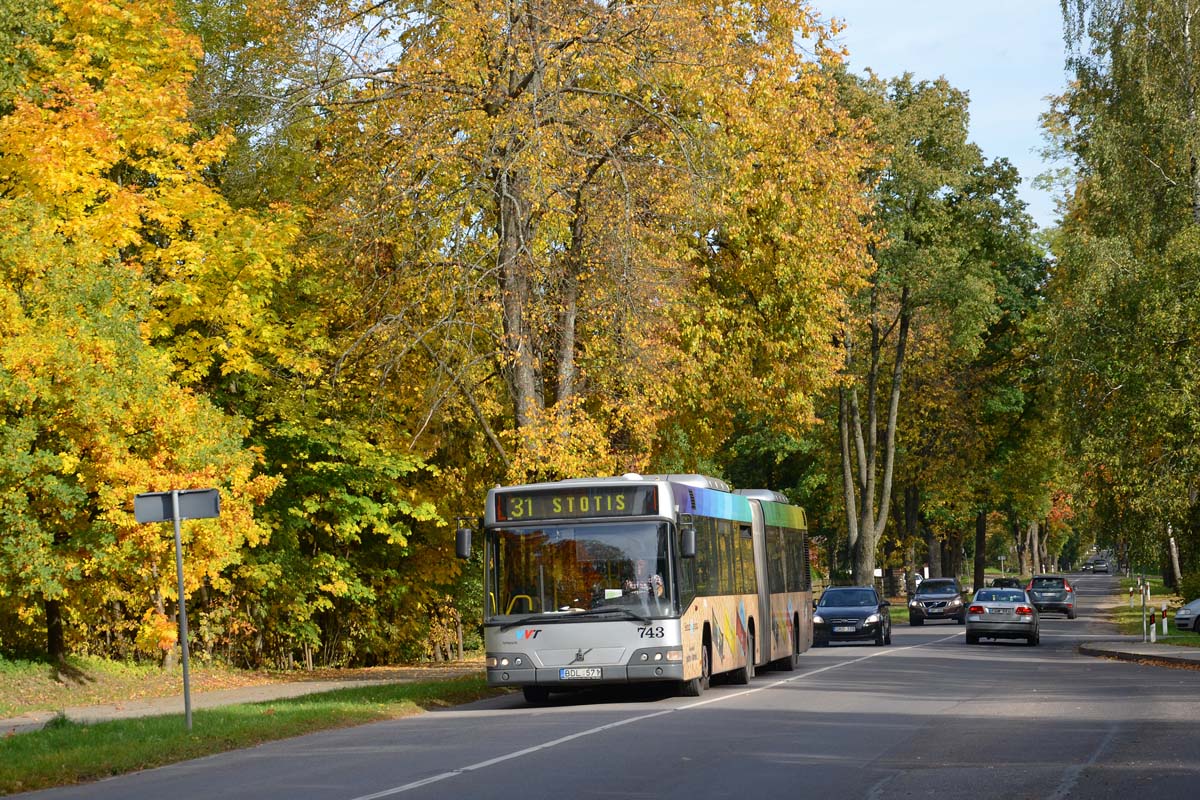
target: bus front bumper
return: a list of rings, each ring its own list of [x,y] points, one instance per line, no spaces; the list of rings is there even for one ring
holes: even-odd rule
[[[589,665],[585,662],[551,667],[537,667],[526,654],[489,654],[486,673],[488,685],[507,686],[538,685],[554,688],[581,688],[591,685],[663,681],[681,681],[685,678],[681,652],[678,647],[640,649],[634,652],[626,664]]]
[[[580,670],[572,673],[565,670],[579,668],[487,668],[487,681],[489,685],[503,686],[542,685],[552,688],[585,688],[590,685],[662,681],[682,681],[684,676],[683,665],[677,662],[663,662],[656,664],[617,665],[587,668],[600,671],[598,676]]]

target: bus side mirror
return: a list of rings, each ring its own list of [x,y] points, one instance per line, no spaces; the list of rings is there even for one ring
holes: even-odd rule
[[[456,554],[459,559],[469,559],[471,555],[471,545],[472,529],[465,527],[461,527],[456,530]]]
[[[690,525],[685,525],[680,528],[681,546],[681,556],[686,559],[694,558],[696,555],[696,532],[694,527]]]

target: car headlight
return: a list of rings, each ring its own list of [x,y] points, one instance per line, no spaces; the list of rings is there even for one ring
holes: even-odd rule
[[[917,607],[921,605],[920,601],[914,598],[914,599],[910,600],[909,605],[911,607]]]
[[[961,605],[962,601],[960,597],[955,597],[948,602],[948,605],[954,606],[955,605]]]
[[[819,624],[824,623],[823,618],[818,614],[814,614],[812,620],[815,623]]]
[[[877,612],[868,616],[864,621],[866,624],[870,624],[879,622],[881,618]]]

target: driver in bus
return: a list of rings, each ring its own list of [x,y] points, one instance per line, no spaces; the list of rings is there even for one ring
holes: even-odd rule
[[[624,590],[629,593],[647,594],[657,598],[663,597],[664,591],[663,581],[660,574],[650,572],[648,561],[642,557],[635,561],[635,575],[633,579],[629,579],[624,582]]]

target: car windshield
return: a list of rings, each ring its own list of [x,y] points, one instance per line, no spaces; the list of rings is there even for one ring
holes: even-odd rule
[[[958,591],[953,581],[940,581],[926,580],[920,586],[918,591],[923,594],[952,594]]]
[[[976,600],[982,602],[1020,602],[1024,601],[1024,593],[1016,590],[982,590],[976,594]]]
[[[824,607],[873,607],[879,604],[878,598],[875,592],[869,589],[828,589],[823,594],[818,605]]]
[[[668,613],[672,595],[672,577],[667,560],[667,523],[641,522],[635,523],[587,523],[489,530],[488,597],[487,617],[539,613],[574,613],[608,607],[628,607],[643,613]]]
[[[1032,588],[1036,590],[1039,589],[1062,589],[1065,581],[1061,578],[1045,577],[1039,577],[1032,580]]]

